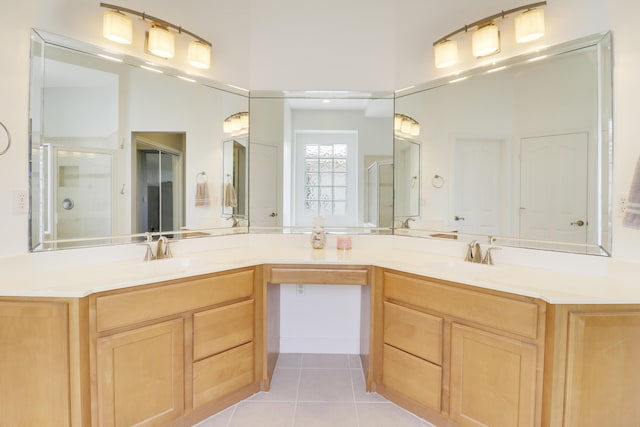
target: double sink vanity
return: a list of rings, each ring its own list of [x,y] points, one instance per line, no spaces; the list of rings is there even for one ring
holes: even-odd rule
[[[104,60],[102,49],[39,30],[32,32],[30,166],[32,200],[29,254],[0,259],[0,425],[76,426],[191,425],[259,391],[268,391],[280,350],[281,284],[357,285],[360,296],[360,355],[368,391],[378,393],[438,426],[572,426],[635,425],[640,417],[640,372],[630,368],[640,355],[640,291],[635,282],[637,268],[599,255],[610,254],[612,213],[609,190],[611,139],[611,34],[600,34],[503,61],[497,70],[487,66],[390,94],[244,91],[207,80],[184,79],[179,70],[151,73],[141,59],[122,56],[123,63]],[[325,216],[328,231],[353,234],[353,250],[339,250],[331,233],[324,250],[311,249],[307,233],[315,215]],[[467,241],[483,236],[502,247],[493,265],[464,262]],[[147,261],[140,238],[149,230],[156,237],[171,237],[174,258]],[[88,96],[71,72],[80,69],[100,79],[100,103]],[[402,116],[422,123],[421,135],[403,135],[393,125]],[[98,125],[47,115],[52,112],[96,114]],[[251,130],[229,131],[223,125],[230,117],[249,117]],[[159,160],[173,166],[170,178],[159,173]],[[561,113],[549,109],[556,98],[563,100]],[[326,204],[326,188],[339,195]],[[571,213],[555,203],[571,200]],[[523,247],[567,252],[531,251]],[[585,159],[571,166],[566,159]],[[327,135],[342,142],[328,144]],[[196,196],[207,190],[211,199]],[[78,249],[83,246],[124,244]]]
[[[525,263],[519,250],[504,248],[493,266],[463,262],[465,245],[457,241],[390,236],[355,236],[353,250],[336,250],[331,235],[325,250],[310,249],[306,235],[236,235],[177,242],[172,259],[143,262],[143,247],[133,245],[83,250],[89,259],[71,256],[75,250],[31,254],[1,260],[4,280],[0,288],[0,329],[4,338],[1,354],[0,425],[190,425],[261,390],[267,391],[279,352],[280,314],[280,284],[361,285],[360,355],[368,390],[380,394],[438,426],[574,426],[631,425],[639,419],[635,403],[640,395],[640,375],[630,367],[640,351],[640,292],[634,284],[633,267],[608,259],[557,253],[555,264],[539,268]]]

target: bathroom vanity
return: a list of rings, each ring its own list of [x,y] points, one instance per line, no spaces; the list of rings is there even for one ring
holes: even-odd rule
[[[632,425],[639,416],[635,403],[640,393],[640,374],[629,367],[640,351],[640,296],[630,276],[623,272],[594,277],[519,267],[474,265],[402,246],[412,238],[374,236],[395,248],[356,246],[352,251],[316,251],[296,245],[273,248],[242,246],[201,252],[184,259],[133,263],[118,261],[68,269],[38,268],[0,289],[0,331],[2,338],[0,389],[1,425],[190,425],[261,390],[267,390],[279,351],[279,284],[361,285],[361,358],[368,389],[379,393],[438,426],[565,426]]]

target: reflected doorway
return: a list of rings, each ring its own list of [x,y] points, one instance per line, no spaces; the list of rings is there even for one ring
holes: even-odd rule
[[[135,158],[133,174],[135,185],[135,205],[133,211],[133,221],[136,226],[136,233],[152,232],[152,233],[178,230],[183,226],[184,210],[184,155],[185,133],[145,132],[135,132],[132,139],[135,145]]]

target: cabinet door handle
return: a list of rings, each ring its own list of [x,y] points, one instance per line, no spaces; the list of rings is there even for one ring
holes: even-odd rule
[[[270,217],[276,217],[278,216],[277,212],[272,212],[270,215]]]
[[[466,220],[464,219],[466,218],[462,217],[456,215],[454,218],[455,221]]]
[[[585,221],[581,220],[577,220],[579,221],[569,223],[572,225],[576,225],[580,227],[581,227],[585,225]]]

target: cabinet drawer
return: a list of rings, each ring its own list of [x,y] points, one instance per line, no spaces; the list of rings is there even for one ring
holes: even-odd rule
[[[253,340],[254,332],[254,300],[250,300],[194,314],[194,360],[198,360],[208,356],[213,355],[249,342]]]
[[[384,342],[419,357],[429,361],[438,365],[442,365],[442,347],[443,319],[390,303],[385,301],[384,306]]]
[[[248,297],[253,295],[254,273],[252,269],[231,273],[199,277],[159,287],[132,291],[96,297],[96,316],[98,332],[154,319],[225,302]]]
[[[253,342],[241,346],[197,362],[193,366],[193,397],[194,407],[198,407],[209,402],[214,401],[226,395],[254,383],[254,357]]]
[[[334,284],[357,285],[368,285],[368,269],[326,269],[275,267],[271,269],[270,278],[270,283],[305,284]]]
[[[384,296],[387,298],[478,323],[496,329],[534,339],[537,338],[538,307],[535,303],[523,301],[456,287],[443,282],[412,277],[389,272],[384,272]]]
[[[432,409],[439,411],[441,410],[441,392],[442,368],[390,346],[385,344],[383,352],[383,362],[382,383],[386,386],[402,394],[408,398]]]

